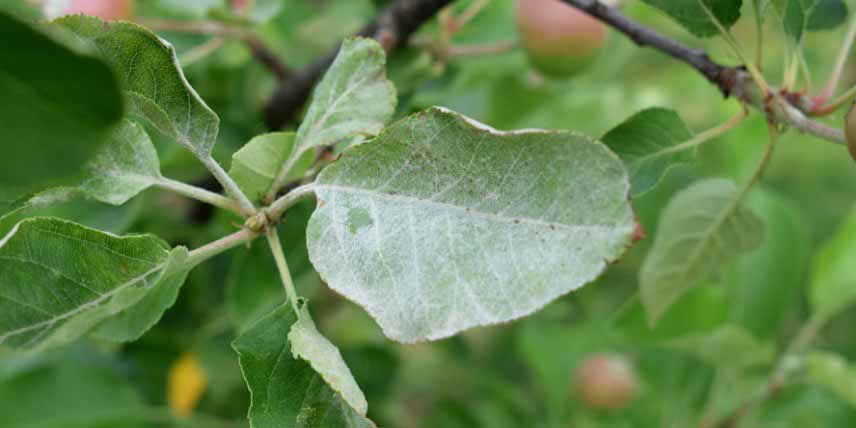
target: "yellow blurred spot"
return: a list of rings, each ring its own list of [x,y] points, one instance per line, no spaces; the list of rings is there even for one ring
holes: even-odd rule
[[[175,362],[169,370],[167,386],[167,400],[170,408],[178,415],[189,415],[193,410],[206,389],[208,380],[207,376],[198,359],[193,353],[183,353]]]

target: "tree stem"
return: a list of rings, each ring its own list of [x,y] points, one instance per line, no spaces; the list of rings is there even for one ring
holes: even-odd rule
[[[202,262],[223,252],[235,247],[251,241],[256,238],[259,234],[248,229],[244,228],[239,231],[226,236],[189,252],[188,264],[192,266],[195,266]]]

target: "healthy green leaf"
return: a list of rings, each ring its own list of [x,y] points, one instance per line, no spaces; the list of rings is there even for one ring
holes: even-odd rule
[[[840,355],[819,351],[815,351],[806,356],[805,363],[809,379],[814,383],[825,388],[839,397],[854,407],[856,407],[856,368],[851,365]]]
[[[386,78],[385,64],[386,60],[383,48],[374,39],[360,38],[348,38],[342,43],[338,55],[313,93],[312,100],[305,117],[297,131],[296,140],[287,161],[279,166],[278,178],[285,174],[290,174],[307,150],[320,146],[332,145],[355,135],[373,135],[378,133],[394,113],[396,102],[395,86]]]
[[[304,361],[292,357],[292,346],[287,337],[297,319],[289,303],[276,309],[258,322],[234,341],[233,346],[239,356],[240,365],[251,394],[251,405],[248,416],[252,428],[278,428],[286,426],[298,426],[308,428],[370,428],[375,426],[371,421],[361,416]]]
[[[500,132],[446,109],[434,108],[407,118],[389,127],[374,140],[348,149],[340,160],[324,169],[315,182],[318,207],[311,219],[307,231],[310,260],[330,287],[364,307],[378,322],[388,337],[403,342],[443,338],[473,326],[504,322],[530,314],[552,300],[595,279],[631,245],[636,224],[628,197],[629,181],[621,161],[600,143],[577,133],[538,131]]]
[[[760,245],[763,236],[762,223],[753,213],[741,207],[738,199],[738,191],[731,181],[723,179],[708,179],[694,184],[675,196],[664,209],[653,247],[641,267],[639,278],[641,300],[646,309],[650,321],[653,325],[677,299],[699,281],[730,261],[739,253],[753,249]]]
[[[368,405],[364,395],[343,359],[337,347],[333,344],[318,331],[308,310],[308,305],[304,303],[300,310],[299,318],[292,326],[288,334],[288,339],[291,343],[293,357],[302,359],[309,363],[313,370],[320,375],[329,386],[335,391],[359,414],[365,416]]]
[[[602,138],[603,142],[624,161],[631,178],[632,196],[638,197],[655,187],[672,167],[688,163],[694,158],[695,150],[684,150],[678,145],[691,139],[693,135],[678,114],[671,110],[660,108],[650,108],[637,113],[605,134]]]
[[[818,316],[829,317],[848,307],[856,301],[856,211],[853,211],[833,237],[828,240],[815,255],[812,262],[810,293],[810,298],[812,309]]]
[[[4,156],[0,157],[0,217],[16,207],[15,201],[26,195],[77,177],[83,164],[89,160],[123,116],[123,102],[117,80],[110,67],[64,33],[55,31],[48,33],[44,27],[34,28],[4,13],[0,13],[0,78],[0,91],[3,95],[3,101],[0,105],[0,139]]]
[[[726,29],[731,27],[740,17],[740,11],[743,0],[643,0],[644,2],[661,10],[670,16],[692,33],[699,37],[707,37],[720,34],[716,26],[700,3],[701,1],[712,14]]]
[[[198,155],[207,156],[215,145],[220,119],[203,101],[185,79],[172,46],[147,29],[129,22],[106,22],[87,15],[71,15],[54,20],[55,25],[68,29],[95,48],[112,67],[119,78],[120,86],[125,93],[132,112],[147,119],[159,131],[171,137]]]
[[[96,327],[100,323],[116,315],[127,316],[128,308],[145,298],[153,290],[160,290],[159,285],[166,267],[180,265],[187,256],[187,250],[180,246],[171,251],[163,241],[150,235],[115,236],[59,219],[49,218],[34,218],[20,222],[0,243],[0,269],[4,273],[0,278],[0,343],[19,349],[41,349],[70,342]],[[153,323],[151,318],[136,319],[147,327]]]
[[[271,187],[281,166],[286,162],[288,156],[294,151],[295,134],[287,132],[276,132],[256,136],[239,150],[233,154],[232,163],[229,174],[249,198],[254,201],[262,199]],[[286,177],[287,181],[300,179],[313,162],[314,154],[310,151],[306,151],[290,170]]]
[[[783,22],[784,30],[794,41],[798,42],[801,40],[806,24],[807,8],[811,6],[807,4],[813,0],[786,0]]]

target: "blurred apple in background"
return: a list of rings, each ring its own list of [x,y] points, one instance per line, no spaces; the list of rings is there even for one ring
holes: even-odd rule
[[[630,362],[622,355],[610,353],[592,355],[584,360],[576,370],[574,385],[578,398],[591,408],[601,410],[614,410],[626,406],[634,397],[638,389],[638,379],[634,368]]]
[[[133,14],[133,0],[69,0],[65,9],[65,14],[74,14],[81,13],[96,16],[105,20],[126,20],[131,18]]]
[[[530,61],[537,70],[546,76],[554,78],[565,78],[573,76],[593,62],[606,43],[607,29],[602,23],[560,0],[517,0],[516,9],[516,21],[521,43]]]

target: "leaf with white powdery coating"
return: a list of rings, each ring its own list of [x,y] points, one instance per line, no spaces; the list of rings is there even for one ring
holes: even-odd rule
[[[307,228],[310,260],[330,287],[364,307],[378,322],[387,336],[402,343],[443,338],[473,326],[504,322],[528,315],[556,298],[595,279],[631,245],[636,224],[628,197],[629,181],[622,162],[601,143],[576,133],[539,131],[499,132],[459,114],[435,107],[391,125],[374,140],[348,149],[340,160],[324,169],[314,183],[319,204]]]
[[[673,166],[689,163],[694,157],[695,149],[685,150],[676,149],[680,144],[691,139],[693,135],[679,115],[672,110],[660,108],[650,108],[637,113],[606,133],[601,140],[624,161],[631,178],[632,196],[637,197],[647,192],[657,185]]]
[[[0,219],[13,214],[26,212],[71,200],[83,196],[88,196],[99,201],[114,205],[121,205],[142,191],[155,184],[162,179],[156,150],[148,135],[142,127],[125,119],[110,134],[106,142],[98,151],[93,159],[85,166],[84,178],[81,185],[51,188],[19,199],[9,206],[7,212],[0,215]]]
[[[167,266],[182,263],[188,253],[182,246],[171,250],[162,240],[150,235],[134,235],[121,237],[91,229],[71,222],[52,218],[33,218],[21,222],[0,243],[0,323],[0,344],[19,349],[41,349],[70,342],[85,334],[107,319],[122,314],[157,288]],[[148,328],[154,321],[149,317],[135,320]],[[143,328],[134,323],[133,328]]]
[[[240,365],[251,395],[251,404],[248,416],[251,428],[275,428],[295,426],[306,428],[375,428],[371,421],[360,415],[314,371],[308,363],[292,356],[292,346],[287,337],[297,319],[290,304],[284,304],[260,320],[235,340],[232,345],[238,354]]]
[[[286,162],[280,165],[277,175],[290,174],[305,152],[314,147],[332,145],[355,135],[373,135],[378,133],[392,116],[397,102],[395,87],[386,77],[386,57],[383,49],[374,39],[360,38],[348,38],[343,41],[338,54],[321,81],[314,90],[311,103],[303,120],[297,131],[296,142]]]
[[[365,416],[368,405],[364,395],[343,359],[337,347],[333,344],[318,331],[308,310],[308,305],[304,303],[300,310],[298,320],[293,325],[288,335],[294,357],[304,359],[321,376],[330,387],[341,395],[343,399],[361,415]]]
[[[145,118],[161,132],[171,137],[198,155],[208,156],[216,141],[220,119],[204,102],[186,80],[172,46],[149,30],[129,22],[106,22],[88,15],[72,15],[56,19],[54,23],[71,31],[96,48],[104,59],[112,66],[119,79],[121,88],[126,94],[131,111]]]
[[[763,240],[763,225],[761,220],[750,211],[741,207],[738,190],[730,180],[716,178],[699,181],[676,195],[664,209],[654,243],[639,272],[640,297],[651,324],[655,323],[678,298],[699,281],[733,259],[737,254],[756,248]]]
[[[257,136],[253,138],[232,156],[232,162],[229,174],[248,197],[255,202],[262,199],[273,184],[280,167],[286,162],[287,158],[294,148],[295,140],[295,134],[291,132],[274,132]],[[299,180],[314,161],[314,153],[306,151],[290,170],[286,178],[286,181]]]
[[[702,1],[711,14],[727,29],[731,27],[740,17],[740,11],[742,4],[742,0],[642,0],[646,3],[661,10],[670,16],[692,33],[699,37],[709,37],[719,34],[719,30],[700,3]]]

